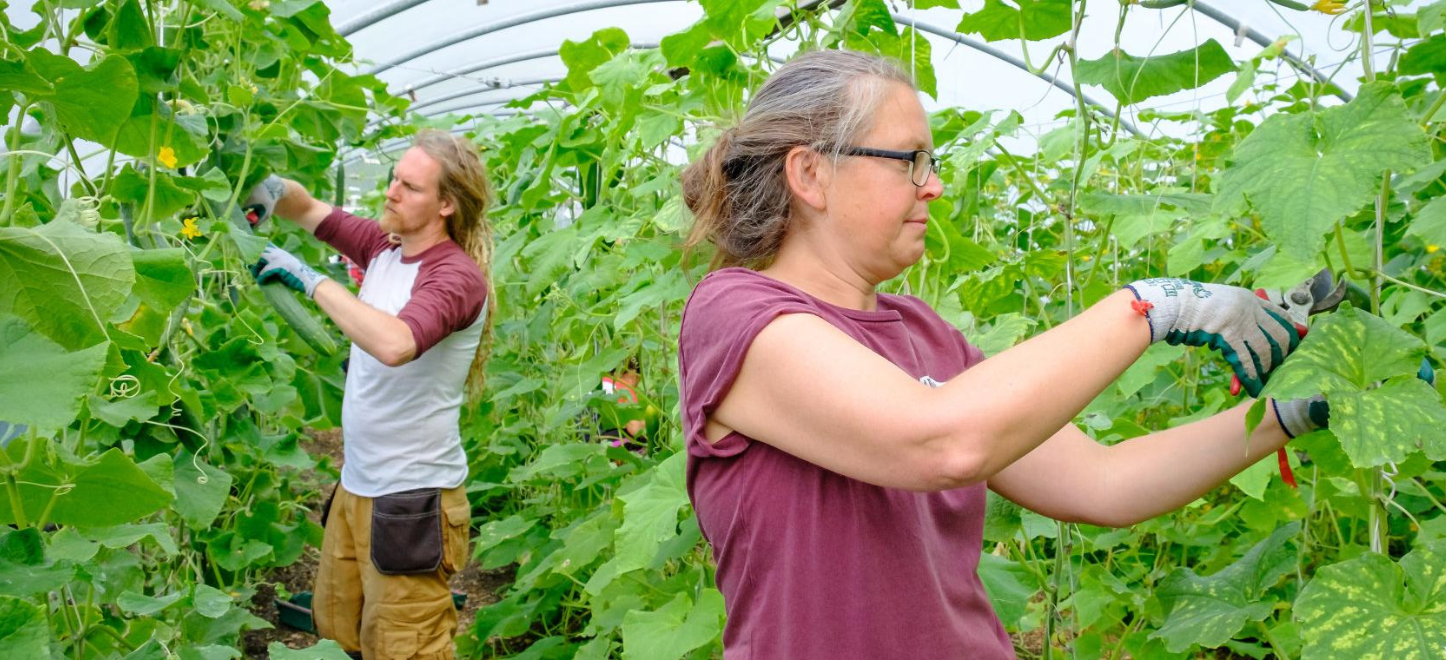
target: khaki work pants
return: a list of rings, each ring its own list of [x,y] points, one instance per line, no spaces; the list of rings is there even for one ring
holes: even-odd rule
[[[380,573],[371,560],[373,499],[351,494],[338,484],[329,509],[313,601],[313,612],[318,632],[323,638],[334,639],[347,652],[361,651],[364,660],[452,660],[457,619],[447,579],[465,565],[469,548],[470,510],[464,487],[441,490],[442,559],[439,568],[429,573],[413,575],[388,575]]]

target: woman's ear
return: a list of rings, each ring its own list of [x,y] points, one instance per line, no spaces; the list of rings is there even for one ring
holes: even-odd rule
[[[821,211],[827,206],[825,192],[830,183],[833,171],[831,161],[816,151],[806,146],[799,146],[791,149],[785,157],[785,172],[790,190],[796,200],[806,206]]]
[[[444,197],[440,200],[442,202],[438,213],[445,219],[450,218],[455,212],[455,207],[451,199]]]

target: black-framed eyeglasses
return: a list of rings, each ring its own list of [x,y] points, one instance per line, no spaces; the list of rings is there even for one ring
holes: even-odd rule
[[[878,149],[855,146],[849,146],[840,151],[845,155],[873,157],[901,160],[910,163],[910,181],[918,187],[926,186],[930,174],[938,171],[938,161],[929,151],[923,150],[901,151]]]

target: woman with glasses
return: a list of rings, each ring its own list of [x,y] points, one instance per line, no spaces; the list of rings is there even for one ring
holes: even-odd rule
[[[744,117],[683,173],[684,197],[698,219],[688,243],[716,245],[715,269],[694,289],[683,315],[679,351],[689,493],[715,557],[728,617],[724,636],[725,658],[1011,658],[1014,652],[977,576],[987,487],[1032,510],[1063,520],[1121,527],[1181,507],[1284,444],[1295,410],[1289,403],[1245,440],[1245,404],[1211,418],[1109,447],[1095,443],[1070,421],[1156,340],[1221,349],[1252,396],[1300,338],[1283,310],[1238,288],[1165,278],[1137,281],[1055,328],[988,359],[926,304],[912,297],[878,293],[875,288],[922,258],[931,202],[942,194],[927,118],[911,80],[888,61],[852,52],[828,51],[801,55],[780,69],[756,92]]]

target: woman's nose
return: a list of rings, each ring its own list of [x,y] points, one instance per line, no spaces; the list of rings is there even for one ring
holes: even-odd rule
[[[931,172],[925,184],[919,188],[919,194],[921,199],[925,201],[931,201],[942,196],[943,188],[942,182],[937,172]]]

